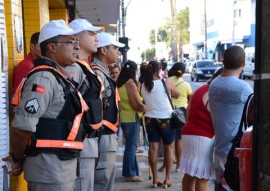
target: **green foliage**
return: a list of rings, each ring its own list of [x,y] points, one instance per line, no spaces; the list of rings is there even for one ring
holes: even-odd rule
[[[189,28],[189,11],[188,6],[187,8],[180,11],[175,15],[176,21],[176,29],[175,33],[177,48],[177,55],[181,55],[182,53],[182,46],[190,43],[190,34],[188,30]],[[166,18],[166,24],[158,29],[157,36],[156,35],[156,30],[152,29],[149,35],[149,42],[151,45],[155,45],[156,41],[157,42],[165,41],[169,48],[172,44],[172,33],[171,35],[172,27],[172,19],[170,18]],[[155,49],[151,48],[144,51],[141,55],[141,56],[143,60],[145,59],[150,60],[154,58],[155,53]]]
[[[178,14],[177,12],[176,19],[176,35],[177,41],[181,41],[182,43],[181,45],[189,44],[190,40],[190,34],[188,30],[189,26],[189,9],[187,8],[183,10],[181,10]]]
[[[149,37],[149,42],[151,45],[155,45],[155,31],[153,28],[150,32]]]
[[[148,49],[150,48],[147,49],[141,53],[141,56],[142,60],[153,60],[155,56],[155,49],[153,48]]]

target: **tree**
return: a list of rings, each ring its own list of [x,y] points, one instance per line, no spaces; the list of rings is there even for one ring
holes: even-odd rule
[[[153,28],[150,32],[149,37],[149,42],[151,45],[155,45],[156,42],[167,42],[168,38],[167,28],[164,25],[162,28],[161,26],[158,30],[157,35],[156,32]]]
[[[155,49],[153,48],[149,48],[145,50],[141,53],[141,56],[142,60],[153,60],[155,56]]]
[[[175,37],[175,41],[177,45],[177,55],[182,55],[182,51],[181,47],[186,44],[189,44],[190,40],[190,34],[188,30],[189,26],[189,9],[187,8],[183,10],[182,10],[176,14],[176,24],[175,33],[176,33]],[[173,32],[172,27],[172,20],[171,18],[167,18],[166,21],[166,25],[165,23],[164,29],[166,29],[166,31],[171,31],[171,32],[168,32],[167,37],[167,44],[172,44],[172,33]]]
[[[176,14],[176,38],[177,42],[178,50],[179,55],[182,56],[182,46],[186,44],[189,44],[190,40],[190,34],[188,30],[189,26],[189,9],[187,8],[183,10]]]
[[[149,37],[149,42],[151,45],[155,45],[155,31],[153,28],[150,32]]]

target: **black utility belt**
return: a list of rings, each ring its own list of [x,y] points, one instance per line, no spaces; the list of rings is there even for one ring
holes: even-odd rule
[[[107,135],[114,134],[116,133],[107,127],[105,125],[104,128],[102,132],[102,135]]]
[[[99,136],[99,131],[98,130],[96,131],[92,131],[91,133],[87,133],[86,136],[86,138],[95,138],[99,137],[98,134]]]

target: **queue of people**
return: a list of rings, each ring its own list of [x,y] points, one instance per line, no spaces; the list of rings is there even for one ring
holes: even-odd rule
[[[225,51],[224,58],[224,70],[217,72],[207,85],[201,87],[193,94],[190,85],[181,78],[185,72],[185,65],[180,62],[175,63],[171,70],[167,72],[161,62],[153,60],[141,65],[139,78],[137,78],[137,64],[132,61],[127,61],[122,68],[115,64],[119,56],[118,48],[125,46],[108,33],[102,32],[102,28],[94,26],[86,19],[78,18],[67,25],[64,20],[53,20],[44,25],[40,31],[32,35],[30,52],[24,62],[23,68],[28,70],[21,74],[14,73],[14,87],[12,103],[14,107],[14,116],[10,138],[12,152],[2,160],[10,164],[11,170],[4,166],[7,173],[14,176],[20,175],[23,171],[30,190],[35,191],[51,190],[60,191],[112,191],[115,177],[116,152],[118,147],[118,140],[117,133],[121,127],[126,142],[123,160],[122,176],[129,182],[140,182],[144,180],[140,175],[136,154],[141,121],[144,116],[149,145],[149,163],[153,176],[153,187],[163,186],[165,189],[171,186],[171,175],[173,160],[176,159],[176,172],[184,172],[183,185],[183,191],[195,191],[207,190],[208,180],[216,178],[218,190],[226,189],[230,190],[223,177],[224,167],[232,139],[236,133],[241,118],[240,114],[247,98],[253,91],[250,86],[238,79],[244,66],[245,56],[243,49],[237,46],[232,46]],[[187,124],[182,127],[176,127],[170,122],[173,110],[167,96],[166,89],[171,96],[174,106],[179,107],[186,112]],[[160,179],[157,166],[159,143],[162,139],[164,149],[164,162],[165,180]],[[89,55],[92,59],[89,63]]]

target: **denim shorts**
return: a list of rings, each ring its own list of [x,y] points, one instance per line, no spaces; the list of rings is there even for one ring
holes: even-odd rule
[[[174,141],[175,137],[175,131],[173,127],[171,125],[171,119],[169,118],[165,119],[161,119],[145,117],[145,124],[148,136],[148,141],[151,142],[160,142],[161,137],[163,141],[163,144],[169,145],[170,144]]]

